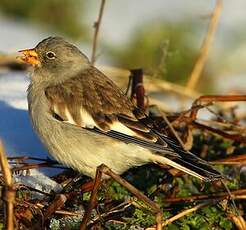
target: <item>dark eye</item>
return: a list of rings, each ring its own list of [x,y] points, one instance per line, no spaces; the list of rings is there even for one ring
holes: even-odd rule
[[[54,52],[50,51],[49,50],[46,54],[46,56],[50,59],[54,59],[56,57]]]

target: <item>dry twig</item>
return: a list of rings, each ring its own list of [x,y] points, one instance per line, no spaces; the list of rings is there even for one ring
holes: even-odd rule
[[[23,165],[19,167],[14,167],[10,170],[13,172],[26,171],[24,170],[36,169],[44,167],[58,168],[63,169],[67,169],[67,167],[63,166],[57,165],[57,163],[47,162],[48,163],[44,162],[46,163],[26,163]]]
[[[132,83],[131,96],[131,100],[135,99],[136,97],[136,103],[138,107],[144,110],[146,109],[145,102],[145,90],[143,84],[143,70],[141,69],[132,69],[131,72]]]
[[[227,158],[214,161],[210,162],[215,165],[215,164],[232,165],[239,165],[237,166],[245,165],[246,163],[246,155],[244,155],[246,154],[242,155],[227,157]],[[245,193],[246,195],[246,190]]]
[[[204,204],[200,204],[188,209],[186,209],[174,216],[164,221],[164,224],[163,222],[162,227],[166,226],[171,223],[175,221],[184,216],[196,211],[208,205],[208,203],[202,203]]]
[[[93,43],[92,52],[91,61],[92,65],[94,65],[96,60],[96,53],[98,37],[100,27],[102,19],[103,13],[104,8],[106,0],[101,0],[100,10],[99,11],[99,15],[97,20],[94,24],[95,32],[94,31]]]
[[[11,171],[7,160],[2,142],[0,140],[0,163],[4,180],[5,182],[3,197],[3,199],[5,202],[5,228],[8,230],[13,230],[14,228],[14,212],[15,194],[15,190],[14,183],[12,177]]]
[[[188,81],[187,85],[187,89],[195,89],[200,77],[206,61],[208,57],[209,49],[212,43],[213,39],[217,26],[219,17],[221,12],[222,6],[222,0],[217,0],[217,3],[215,8],[212,14],[211,20],[209,26],[208,31],[205,37],[198,56]]]
[[[225,132],[222,130],[214,128],[198,122],[194,121],[193,120],[192,125],[200,129],[208,130],[209,131],[217,134],[225,138],[231,139],[237,141],[239,141],[243,143],[246,143],[246,136],[244,136],[241,134],[240,133],[236,134],[232,134]]]
[[[212,102],[224,102],[241,101],[246,101],[246,95],[204,95],[202,96],[201,96],[194,101],[192,105],[192,108],[202,103],[203,102],[211,103]],[[190,116],[193,120],[196,119],[198,110],[194,109],[193,109]]]
[[[232,220],[239,230],[245,230],[246,228],[246,223],[243,217],[241,216],[232,215],[228,215],[231,220],[232,218]]]
[[[55,199],[50,203],[48,208],[47,209],[44,214],[44,218],[45,220],[47,219],[54,213],[63,206],[67,199],[66,195],[62,194],[57,194],[59,195],[56,195]]]
[[[164,227],[181,218],[184,216],[196,211],[208,205],[208,203],[202,203],[204,204],[200,204],[188,209],[186,209],[174,216],[166,220],[162,223],[162,227]],[[157,228],[153,227],[149,227],[151,228],[147,228],[146,230],[154,230]]]
[[[163,113],[161,114],[163,118],[167,124],[171,131],[174,135],[180,144],[183,148],[184,149],[186,149],[186,147],[182,140],[181,139],[178,134],[173,127],[172,123],[168,120],[167,116]]]
[[[228,192],[219,192],[221,193],[215,192],[217,193],[213,193],[206,195],[195,195],[187,197],[178,197],[164,198],[164,201],[167,203],[172,203],[185,202],[189,202],[205,200],[211,200],[226,199],[230,198],[230,194],[229,196]],[[246,199],[246,189],[238,189],[240,190],[231,191],[231,196],[232,194],[233,199]]]

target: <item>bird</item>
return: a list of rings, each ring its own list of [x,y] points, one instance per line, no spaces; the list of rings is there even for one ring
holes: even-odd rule
[[[48,37],[37,44],[35,48],[22,50],[21,60],[32,65],[27,97],[29,114],[34,128],[44,145],[52,156],[59,162],[91,178],[95,178],[97,167],[103,164],[110,168],[113,172],[120,175],[131,168],[151,163],[171,166],[204,181],[218,180],[222,178],[222,174],[206,161],[192,153],[183,149],[176,141],[159,131],[156,125],[146,113],[136,106],[114,82],[103,73],[91,64],[87,56],[74,45],[59,37]]]

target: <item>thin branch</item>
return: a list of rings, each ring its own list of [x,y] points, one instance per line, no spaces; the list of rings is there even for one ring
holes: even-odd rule
[[[68,216],[81,216],[81,213],[77,212],[75,212],[64,210],[56,210],[55,213],[56,214]]]
[[[217,3],[212,15],[208,29],[207,33],[205,37],[198,56],[188,81],[187,85],[187,89],[195,89],[196,86],[198,82],[205,64],[208,57],[209,50],[212,43],[217,26],[219,17],[221,13],[222,5],[222,0],[217,0]]]
[[[164,221],[164,224],[163,222],[162,227],[166,226],[171,223],[179,219],[184,216],[185,216],[202,208],[208,205],[208,203],[202,203],[204,204],[200,204],[188,209],[186,209],[174,216]]]
[[[227,158],[214,161],[213,161],[209,163],[216,164],[221,164],[226,165],[224,164],[231,165],[240,165],[238,166],[246,164],[246,155],[244,154],[242,155],[227,157]],[[246,195],[246,190],[245,193]]]
[[[241,134],[240,133],[236,134],[232,134],[225,132],[222,130],[214,128],[198,122],[194,121],[193,120],[192,125],[200,129],[208,130],[209,131],[217,134],[224,137],[224,138],[233,139],[231,140],[239,141],[243,143],[246,143],[246,136],[244,136]]]
[[[239,216],[233,215],[232,214],[227,216],[232,220],[239,230],[245,230],[246,228],[246,223],[243,217],[241,216]]]
[[[167,124],[171,131],[174,135],[178,141],[180,145],[181,145],[183,149],[186,149],[186,147],[184,143],[181,139],[178,134],[173,127],[173,126],[169,120],[168,120],[167,116],[163,113],[161,113],[161,114],[163,118]]]
[[[64,206],[64,204],[67,200],[67,198],[65,194],[59,194],[57,195],[56,195],[54,200],[50,203],[48,208],[47,209],[44,214],[44,218],[45,220],[47,219],[54,213],[59,209]]]
[[[242,101],[240,102],[246,101],[246,95],[203,95],[198,98],[192,103],[192,107],[201,104],[203,102],[223,102]],[[196,119],[198,110],[192,110],[190,116],[193,120]]]
[[[21,191],[24,190],[31,191],[42,194],[42,195],[49,196],[49,197],[53,196],[53,194],[48,193],[32,187],[30,186],[20,184],[19,186],[17,185],[16,189],[21,190]]]
[[[11,172],[5,152],[2,142],[0,140],[0,163],[4,180],[6,185],[5,184],[4,190],[3,199],[5,202],[5,228],[8,230],[13,230],[14,228],[14,212],[15,194],[15,190]]]
[[[8,160],[11,161],[22,162],[27,160],[38,161],[44,161],[48,163],[51,163],[58,164],[60,163],[56,161],[48,158],[40,158],[36,157],[24,156],[16,156],[14,157],[8,157]]]
[[[144,110],[146,109],[145,106],[145,91],[143,83],[143,70],[141,69],[132,69],[131,71],[132,81],[131,98],[132,102],[136,97],[136,102],[138,107]]]
[[[11,170],[13,173],[17,171],[21,171],[33,169],[36,169],[44,167],[56,168],[63,169],[67,169],[67,167],[59,165],[55,165],[58,163],[48,163],[44,162],[46,163],[31,164],[33,163],[27,163],[21,166],[17,167],[13,167]]]
[[[202,203],[204,204],[200,204],[188,209],[186,209],[174,216],[166,220],[162,223],[162,228],[181,218],[184,216],[196,211],[208,205],[208,203]],[[146,230],[154,230],[157,228],[153,227],[149,227],[151,228],[146,228]]]
[[[105,213],[101,213],[97,215],[95,219],[94,219],[92,223],[88,224],[88,229],[93,229],[93,226],[99,222],[100,222],[103,218],[104,222],[109,221],[109,222],[113,221],[117,221],[110,219],[114,216],[115,218],[117,214],[119,215],[124,212],[125,212],[128,207],[132,205],[132,203],[131,201],[127,201],[115,206],[110,210]]]
[[[230,194],[229,196],[228,192],[215,192],[217,193],[212,193],[205,195],[195,195],[187,197],[178,197],[164,198],[164,201],[167,203],[172,203],[187,202],[191,202],[205,200],[211,200],[226,199],[230,198]],[[241,189],[237,190],[231,191],[231,196],[232,194],[233,199],[245,199],[246,193],[246,189]]]
[[[100,10],[99,11],[99,15],[97,20],[94,24],[95,32],[94,31],[93,43],[92,52],[91,61],[92,65],[94,65],[96,60],[96,53],[98,38],[99,31],[102,19],[104,8],[106,0],[101,0]]]
[[[28,67],[28,65],[22,61],[18,60],[15,55],[0,54],[0,73],[5,72],[12,71],[22,71],[27,69]]]

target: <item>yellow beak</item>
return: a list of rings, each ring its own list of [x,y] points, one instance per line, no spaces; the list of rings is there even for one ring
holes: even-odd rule
[[[34,65],[38,65],[40,64],[40,60],[39,60],[37,52],[33,49],[27,49],[23,50],[17,51],[23,54],[24,56],[19,57],[21,60],[27,63]]]

